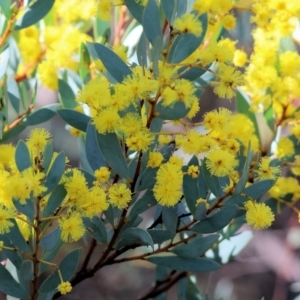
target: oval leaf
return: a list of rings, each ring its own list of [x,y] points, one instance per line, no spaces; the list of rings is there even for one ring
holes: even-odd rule
[[[97,139],[97,132],[95,126],[90,122],[88,125],[86,132],[86,153],[87,159],[90,165],[93,170],[94,171],[100,168],[101,167],[106,166],[106,163],[104,158],[100,150]]]
[[[21,172],[25,170],[31,166],[31,160],[29,150],[26,144],[23,140],[20,140],[17,145],[16,147],[15,156],[16,165],[17,165],[19,171]]]
[[[64,186],[65,185],[59,184],[61,185],[57,185],[51,194],[47,202],[43,215],[45,218],[50,216],[54,214],[54,213],[58,208],[63,201],[67,194],[66,190]]]
[[[77,268],[80,257],[81,250],[80,249],[76,249],[66,255],[59,265],[60,270],[64,281],[69,281],[73,275]],[[57,289],[57,286],[61,283],[60,278],[57,271],[56,271],[46,279],[41,286],[39,290],[39,291],[43,293],[50,292]]]
[[[212,271],[220,268],[220,265],[214,261],[206,258],[184,258],[180,257],[173,255],[175,256],[156,256],[148,257],[147,260],[152,263],[172,269],[186,271],[199,272],[208,271]]]
[[[15,26],[15,30],[20,30],[20,29],[28,27],[36,23],[40,20],[47,15],[47,14],[51,9],[54,4],[55,0],[46,0],[48,1],[40,0],[35,0],[37,1],[33,1],[33,4],[26,8],[26,9],[22,17],[17,21]]]
[[[6,87],[7,89],[7,95],[12,106],[17,113],[19,113],[20,103],[20,95],[17,83],[14,78],[10,76],[7,81]]]
[[[64,108],[73,109],[78,105],[76,101],[75,100],[75,95],[73,91],[69,85],[64,81],[60,79],[59,78],[58,85],[59,89],[59,93],[60,99],[64,107]]]
[[[27,299],[30,297],[27,293],[19,283],[15,280],[7,269],[0,263],[0,290],[5,294],[14,297],[23,299]]]
[[[193,231],[201,233],[209,233],[216,232],[222,229],[233,219],[236,214],[238,206],[234,205],[223,206],[219,211],[205,219],[196,223],[191,229]]]
[[[125,62],[113,51],[107,47],[101,44],[97,43],[93,43],[87,42],[87,46],[91,55],[94,59],[100,59],[107,70],[111,75],[115,79],[119,82],[122,82],[126,76],[131,75],[132,73],[131,69],[127,66]]]
[[[31,126],[46,122],[47,121],[51,119],[51,118],[55,116],[56,112],[60,107],[61,105],[56,103],[44,107],[34,112],[28,116],[24,122],[27,125]]]
[[[73,127],[82,131],[85,132],[88,124],[91,119],[90,117],[80,112],[74,110],[68,109],[61,109],[56,112],[59,114],[59,115],[65,122]]]
[[[50,233],[42,238],[39,244],[40,247],[45,250],[49,251],[53,249],[56,245],[59,239],[60,235],[60,230],[61,229],[57,228]]]
[[[150,235],[147,231],[140,228],[128,228],[121,233],[119,241],[117,243],[117,248],[119,249],[125,246],[134,244],[150,246],[153,248],[153,243],[152,239]]]
[[[119,140],[116,134],[114,133],[101,134],[97,133],[97,138],[100,150],[107,163],[113,170],[115,172],[125,179],[129,179],[129,173],[124,154],[123,153]]]

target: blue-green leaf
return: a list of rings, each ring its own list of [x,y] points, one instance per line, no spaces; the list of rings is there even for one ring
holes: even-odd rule
[[[93,170],[94,171],[100,168],[101,167],[106,166],[106,163],[104,158],[100,150],[97,138],[97,132],[95,126],[90,122],[88,125],[86,132],[86,153],[87,159],[90,165]]]
[[[128,228],[121,233],[120,237],[117,242],[117,249],[119,249],[125,246],[130,245],[136,244],[150,246],[153,248],[153,243],[152,239],[150,235],[146,230],[139,228]]]
[[[118,82],[122,82],[126,76],[131,75],[132,73],[131,69],[127,66],[125,62],[113,51],[107,47],[101,44],[97,43],[93,43],[87,42],[87,46],[91,55],[94,59],[100,59],[105,67],[112,77],[118,81]]]
[[[165,15],[170,24],[171,23],[172,23],[173,16],[175,11],[175,0],[161,0],[161,4]]]
[[[13,203],[16,209],[20,212],[27,216],[31,221],[33,221],[35,209],[35,204],[33,200],[34,199],[27,199],[25,204],[21,204],[19,200],[15,199],[13,199]]]
[[[25,170],[31,166],[31,160],[29,150],[26,144],[23,140],[20,140],[17,145],[16,147],[15,156],[16,165],[17,165],[19,171],[21,172]]]
[[[54,117],[57,111],[61,106],[60,104],[56,103],[54,104],[48,105],[32,113],[28,116],[24,122],[26,125],[33,126],[38,124],[43,123],[49,120]]]
[[[177,206],[173,207],[163,206],[162,209],[162,216],[163,222],[166,228],[166,230],[170,232],[175,235],[177,227],[178,217],[177,210]]]
[[[11,227],[10,226],[10,231],[6,235],[16,248],[18,248],[22,250],[27,253],[31,253],[31,252],[19,228],[19,227],[16,222],[15,219],[10,219],[10,221],[15,225]]]
[[[43,164],[44,172],[47,173],[49,168],[50,167],[53,155],[53,146],[51,142],[48,142],[45,148],[43,156]]]
[[[216,232],[222,229],[233,219],[236,214],[237,210],[237,206],[235,205],[230,205],[222,207],[219,211],[218,211],[206,219],[200,221],[195,224],[191,229],[193,231],[200,233],[211,233]]]
[[[158,229],[150,229],[152,230],[148,230],[148,232],[152,238],[154,244],[159,244],[171,239],[174,237],[174,234],[166,230]]]
[[[3,1],[0,1],[0,7],[7,20],[9,20],[11,17],[11,10],[10,8],[11,4],[11,0],[7,0]],[[0,77],[1,79],[1,75]]]
[[[64,107],[64,108],[73,109],[78,105],[76,101],[75,100],[75,95],[73,91],[69,85],[63,80],[59,79],[58,83],[59,93],[60,99]]]
[[[159,115],[159,117],[165,120],[177,120],[182,118],[186,116],[190,110],[191,109],[190,107],[186,107],[184,103],[180,101],[179,101],[171,105],[165,106],[161,103],[163,102],[159,102],[156,107],[156,111]]]
[[[275,180],[267,179],[269,180],[263,180],[255,183],[243,190],[242,194],[245,194],[253,199],[254,199],[258,200],[259,198],[267,193],[275,183]]]
[[[254,113],[249,110],[250,108],[250,101],[248,96],[240,89],[238,89],[236,95],[236,104],[237,112],[243,114],[245,114],[252,122],[255,130],[255,134],[257,137],[258,138],[260,137],[259,132],[259,130],[256,117]]]
[[[148,188],[153,188],[154,185],[156,180],[156,175],[159,168],[157,167],[155,168],[147,167],[143,173],[142,173],[138,179],[135,187],[135,191],[140,191],[144,190]]]
[[[45,250],[50,251],[55,247],[59,239],[61,233],[59,228],[57,228],[50,233],[42,238],[39,244],[40,247]]]
[[[142,213],[147,210],[156,205],[157,203],[156,199],[154,198],[153,191],[150,189],[148,189],[144,195],[134,203],[132,207],[128,216],[129,219],[131,219]]]
[[[158,7],[155,0],[148,0],[147,4],[145,7],[143,14],[143,18],[142,23],[144,30],[144,32],[153,47],[158,37],[162,40],[162,32],[160,24],[160,16]]]
[[[3,135],[1,139],[0,138],[1,142],[2,143],[16,136],[26,129],[26,125],[22,124],[19,124],[8,131],[3,133]]]
[[[147,65],[147,41],[146,37],[144,33],[142,33],[142,34],[139,41],[137,45],[137,58],[140,66],[142,66],[146,67]]]
[[[106,245],[108,237],[107,236],[107,231],[105,226],[101,219],[97,217],[92,218],[94,219],[84,218],[84,224],[87,229],[92,236],[99,242]]]
[[[64,152],[60,152],[57,156],[53,162],[49,171],[46,178],[44,185],[47,189],[46,193],[45,191],[44,194],[45,195],[46,195],[52,191],[58,184],[64,172],[65,168],[65,156]]]
[[[4,255],[5,260],[7,257],[13,264],[17,269],[20,269],[22,263],[22,259],[21,256],[18,251],[14,251],[7,249],[3,248],[0,254],[1,255],[1,259]],[[0,240],[4,242],[4,246],[9,247],[13,247],[12,243],[10,241],[7,236],[3,235],[0,235]],[[3,253],[3,256],[2,255]]]
[[[80,112],[74,110],[68,109],[59,109],[57,112],[62,119],[68,124],[75,128],[80,130],[84,132],[86,131],[87,126],[91,119],[90,117]]]
[[[167,267],[173,270],[177,270],[197,272],[212,271],[220,268],[220,265],[214,261],[206,258],[187,258],[179,257],[175,255],[169,256],[151,256],[147,258],[148,261],[154,264],[156,264],[162,266]]]
[[[129,11],[136,20],[141,24],[142,24],[142,20],[144,8],[138,1],[132,0],[124,0],[124,4],[125,4]]]
[[[103,155],[103,156],[107,163],[113,170],[115,172],[125,179],[129,179],[129,173],[124,154],[120,145],[119,139],[115,133],[109,133],[105,134],[98,134],[98,142],[100,150]]]
[[[45,218],[50,216],[54,214],[54,213],[58,208],[66,196],[67,194],[65,187],[61,184],[57,185],[51,194],[47,202],[43,215]]]
[[[6,84],[7,86],[7,95],[12,106],[17,113],[19,113],[20,105],[20,94],[17,83],[13,77],[9,76]]]
[[[215,234],[204,237],[200,236],[195,238],[191,240],[187,243],[178,245],[172,249],[172,252],[181,257],[197,257],[202,255],[217,241],[220,236],[218,234]]]
[[[73,275],[77,268],[79,262],[81,250],[80,249],[76,249],[66,255],[59,265],[62,277],[64,281],[69,281]],[[53,290],[56,290],[61,281],[57,271],[56,271],[46,279],[40,287],[39,291],[43,293],[50,292]]]
[[[0,291],[1,291],[5,294],[16,298],[27,299],[30,297],[26,291],[23,288],[12,276],[6,268],[1,264],[0,265]]]
[[[0,80],[6,73],[6,72],[10,56],[10,48],[8,47],[1,53],[0,54]],[[3,1],[0,1],[0,3],[3,3]]]
[[[55,0],[46,0],[48,1],[41,0],[37,0],[27,7],[24,13],[21,18],[17,21],[15,26],[15,30],[19,30],[30,26],[36,23],[40,20],[47,15],[47,14],[51,9],[54,4]]]
[[[28,281],[32,280],[34,276],[33,273],[33,267],[34,269],[33,262],[30,260],[24,260],[21,266],[20,271],[20,276],[22,280]]]
[[[175,38],[175,39],[171,47],[168,57],[168,62],[171,63],[178,63],[184,60],[185,59],[197,49],[203,40],[205,36],[207,30],[208,22],[207,14],[202,14],[199,18],[199,20],[202,24],[202,32],[200,36],[198,37],[192,34],[188,33],[181,34]]]

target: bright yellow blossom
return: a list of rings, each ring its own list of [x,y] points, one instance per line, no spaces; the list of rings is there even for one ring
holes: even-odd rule
[[[85,231],[84,225],[81,216],[76,212],[72,212],[68,215],[65,215],[61,217],[58,221],[59,227],[61,230],[61,237],[62,241],[66,242],[70,242],[77,241],[84,235]]]
[[[184,14],[178,18],[175,19],[174,24],[174,29],[175,29],[183,33],[190,33],[195,35],[199,37],[202,32],[202,23],[198,20],[197,16],[191,13],[188,13]]]
[[[108,192],[109,202],[120,209],[126,208],[131,200],[131,192],[130,190],[125,183],[116,183],[118,184],[114,184],[110,187]]]
[[[190,166],[189,167],[187,173],[193,178],[195,179],[198,178],[200,172],[199,167],[200,166],[192,165]]]
[[[262,203],[257,203],[253,201],[250,200],[245,203],[245,207],[247,211],[246,214],[246,220],[247,224],[251,225],[255,229],[257,230],[266,228],[270,226],[274,220],[274,215],[271,210],[266,204]]]
[[[209,152],[207,156],[206,165],[209,170],[211,174],[216,176],[221,177],[228,175],[233,171],[237,164],[237,161],[233,155],[226,151],[219,149],[215,149],[210,152]]]
[[[257,172],[258,178],[259,180],[272,179],[277,179],[281,172],[280,167],[274,167],[270,166],[271,159],[269,158],[271,157],[262,157],[258,165],[258,170],[255,170],[256,174]]]
[[[71,284],[69,283],[71,282],[66,281],[68,282],[61,282],[58,286],[57,288],[59,292],[63,295],[64,295],[71,292],[72,288]]]
[[[149,159],[147,165],[148,167],[155,168],[160,166],[164,158],[162,154],[160,152],[154,151],[156,152],[150,152],[149,155]]]
[[[27,141],[27,145],[33,157],[39,157],[40,155],[44,150],[47,143],[51,141],[51,135],[46,129],[42,128],[36,128],[32,130],[31,130],[28,137]]]
[[[12,208],[8,208],[1,204],[0,207],[0,234],[8,233],[10,231],[10,227],[12,227],[15,225],[9,220],[16,216],[16,211]]]
[[[292,140],[287,137],[284,137],[280,139],[277,146],[276,153],[278,157],[279,158],[288,157],[293,155],[295,151],[293,142],[292,141]]]
[[[103,183],[107,182],[108,181],[110,176],[110,172],[108,168],[106,167],[101,167],[94,172],[94,176],[95,176],[98,182]]]

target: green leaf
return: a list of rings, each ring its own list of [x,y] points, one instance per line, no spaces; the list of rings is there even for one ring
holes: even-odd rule
[[[177,102],[169,106],[164,106],[160,101],[156,106],[156,111],[159,115],[159,117],[165,120],[177,120],[182,118],[186,116],[190,110],[191,108],[186,107],[184,103],[180,101]]]
[[[10,219],[10,221],[15,225],[11,227],[10,226],[10,231],[6,235],[16,248],[18,248],[22,250],[27,253],[31,253],[31,252],[19,228],[19,227],[16,222],[15,219]]]
[[[101,44],[87,42],[87,46],[91,55],[94,59],[100,59],[107,70],[113,78],[119,82],[121,82],[126,78],[124,77],[128,76],[132,74],[131,70],[124,61],[113,51],[107,47]]]
[[[115,133],[99,134],[98,132],[97,136],[99,147],[102,154],[108,165],[112,168],[114,172],[118,174],[125,179],[129,179],[129,173],[125,157],[121,148],[119,140],[116,134]]]
[[[108,239],[107,235],[107,231],[105,226],[101,219],[97,217],[92,218],[94,219],[84,218],[84,224],[87,229],[92,236],[99,242],[102,244],[106,244]]]
[[[51,142],[48,142],[45,148],[43,156],[43,164],[44,172],[47,173],[49,168],[50,167],[53,155],[53,146]]]
[[[142,34],[137,45],[137,50],[136,52],[139,65],[142,66],[146,67],[147,65],[147,40],[145,34],[146,33],[142,33]]]
[[[13,277],[5,267],[1,264],[0,265],[0,292],[1,290],[4,294],[17,298],[27,299],[30,297],[29,295],[23,288]]]
[[[147,4],[145,7],[143,14],[143,18],[142,23],[144,31],[145,34],[152,45],[153,46],[154,46],[156,39],[159,38],[162,40],[162,32],[160,24],[160,16],[158,7],[155,0],[148,0]]]
[[[135,187],[135,191],[140,191],[144,190],[148,188],[153,188],[154,184],[155,186],[156,179],[156,175],[159,168],[157,167],[155,168],[147,167],[145,170],[138,179]]]
[[[247,183],[249,170],[249,166],[251,162],[253,154],[254,153],[250,150],[251,146],[250,142],[249,141],[247,157],[242,171],[242,175],[234,190],[233,195],[237,195],[241,193]]]
[[[188,1],[175,0],[176,2],[176,17],[180,17],[182,14],[186,13],[187,9],[187,7]]]
[[[11,0],[6,0],[4,1],[0,1],[0,7],[7,20],[9,20],[11,17],[11,12],[10,8],[11,4]]]
[[[24,121],[26,125],[32,126],[37,125],[41,123],[43,123],[49,120],[54,117],[57,111],[61,106],[60,104],[56,103],[54,104],[48,105],[32,113],[27,117],[25,121]]]
[[[6,72],[10,56],[10,47],[6,47],[5,50],[2,51],[2,53],[0,53],[0,80],[6,73]],[[0,3],[3,3],[3,1],[0,1]]]
[[[153,191],[150,189],[148,189],[143,196],[134,203],[130,210],[130,212],[128,216],[129,219],[132,219],[138,215],[149,209],[157,204],[157,202],[155,198],[154,199]]]
[[[260,137],[259,132],[259,130],[256,117],[254,113],[249,110],[250,108],[250,102],[249,98],[241,89],[237,89],[236,96],[236,108],[238,113],[245,114],[252,122],[255,130],[255,134],[257,137],[258,138]]]
[[[34,278],[33,271],[34,265],[33,267],[33,262],[29,260],[24,260],[21,266],[20,271],[20,278],[21,276],[22,280],[29,281],[33,279]]]
[[[90,74],[90,67],[91,61],[89,53],[87,48],[85,44],[83,43],[81,43],[80,50],[80,56],[79,69],[79,73],[81,78],[85,83],[88,78],[89,72]]]
[[[23,140],[19,140],[19,141],[16,147],[15,156],[15,161],[19,171],[21,172],[25,170],[31,166],[31,160],[29,150],[26,144]]]
[[[21,204],[19,200],[15,199],[13,199],[13,203],[16,209],[20,212],[27,216],[31,221],[33,221],[35,209],[35,205],[33,199],[27,199],[27,200],[25,204]]]
[[[147,231],[150,235],[152,238],[154,244],[160,244],[164,242],[173,238],[174,236],[175,235],[170,232],[165,230],[159,229],[152,229]]]
[[[68,84],[68,83],[63,80],[59,79],[58,82],[58,88],[60,100],[65,108],[69,109],[73,109],[78,105],[76,101],[75,100],[75,95],[73,91],[69,85]]]
[[[161,0],[161,4],[165,15],[170,24],[173,20],[173,16],[175,11],[175,0]]]
[[[210,191],[217,197],[221,197],[224,193],[223,188],[225,187],[228,180],[228,178],[226,177],[219,177],[212,175],[207,167],[207,163],[206,165],[207,158],[204,158],[203,162],[201,166],[201,170],[207,186]]]
[[[104,158],[100,150],[97,138],[97,132],[95,126],[94,126],[91,121],[88,125],[86,132],[86,153],[87,159],[90,165],[93,170],[94,171],[100,168],[101,167],[106,166],[106,163]]]
[[[191,213],[194,215],[194,214],[196,210],[196,202],[199,198],[198,178],[193,179],[191,175],[185,174],[183,178],[183,190],[186,203]],[[189,161],[188,166],[195,165],[199,167],[198,157],[194,156],[193,156],[191,160]],[[200,172],[200,167],[199,170]]]
[[[54,214],[54,213],[59,207],[63,201],[67,194],[66,190],[63,184],[58,184],[52,192],[47,202],[46,206],[44,210],[43,215],[45,218],[50,216]]]
[[[104,214],[110,224],[114,227],[114,220],[116,216],[115,215],[114,207],[111,205],[110,204],[108,208],[104,213]]]
[[[162,206],[162,216],[163,222],[166,228],[166,230],[170,232],[174,235],[175,235],[177,227],[178,217],[177,210],[177,206],[173,207]]]
[[[91,119],[90,117],[80,112],[74,110],[68,109],[59,109],[57,112],[62,119],[68,124],[75,128],[80,130],[84,132],[86,131],[87,126]]]
[[[53,162],[49,171],[46,178],[44,185],[47,189],[47,191],[43,193],[44,196],[51,192],[58,184],[64,172],[65,168],[65,156],[64,152],[60,152],[57,156]]]
[[[19,89],[17,83],[13,77],[9,76],[6,84],[7,94],[7,95],[12,106],[17,113],[19,113],[20,105],[20,94]]]
[[[264,111],[264,117],[269,127],[272,131],[273,133],[275,130],[275,116],[272,104],[268,109]]]
[[[243,190],[242,194],[245,194],[251,198],[254,199],[258,200],[259,198],[267,193],[275,183],[277,181],[268,179],[269,180],[263,180],[255,183]]]
[[[196,207],[196,209],[193,215],[194,215],[194,219],[200,221],[206,218],[207,209],[206,207],[206,203],[202,202],[203,203],[199,203]]]
[[[118,239],[116,248],[119,249],[125,246],[130,245],[136,244],[150,246],[153,248],[153,243],[152,239],[150,235],[146,230],[139,228],[128,228],[121,233],[119,239]]]
[[[50,233],[42,238],[39,244],[40,247],[45,250],[49,251],[53,250],[57,243],[59,239],[60,235],[61,232],[59,228],[57,228]]]
[[[19,86],[20,92],[23,108],[26,109],[28,108],[28,94],[29,90],[27,90],[26,84],[24,82],[20,82]],[[33,93],[35,92],[34,90]]]
[[[198,237],[194,238],[187,243],[178,245],[172,249],[172,252],[181,257],[197,257],[203,255],[206,251],[210,249],[213,244],[218,240],[220,236],[218,234],[215,234],[204,237]]]
[[[3,143],[12,138],[13,138],[19,134],[24,130],[25,130],[27,126],[23,124],[19,124],[8,131],[3,133],[2,140],[0,137],[1,143]]]
[[[200,36],[198,37],[192,34],[188,33],[181,34],[179,35],[175,38],[170,50],[168,57],[168,62],[171,63],[178,63],[184,60],[185,59],[197,49],[202,42],[205,36],[207,30],[208,22],[207,14],[203,14],[198,18],[202,25],[202,32]]]
[[[0,257],[2,258],[4,256],[5,260],[7,257],[17,269],[20,269],[21,265],[23,261],[19,252],[18,251],[14,251],[7,249],[3,248],[0,254],[1,256],[2,254],[4,255]],[[0,235],[0,240],[4,242],[4,246],[9,247],[13,247],[12,243],[10,241],[7,236],[3,235]]]
[[[47,15],[47,14],[51,9],[54,4],[55,0],[46,0],[48,1],[41,0],[37,0],[33,2],[33,4],[28,6],[25,11],[21,18],[17,21],[14,30],[19,30],[30,26],[36,23],[40,20]]]
[[[207,218],[196,223],[191,229],[193,231],[200,233],[211,233],[216,232],[224,228],[233,219],[236,214],[238,206],[234,205],[228,205],[223,207],[218,211],[212,215],[211,215]]]
[[[124,0],[124,4],[125,4],[129,11],[136,20],[141,24],[142,24],[142,20],[143,16],[144,6],[137,2],[139,1],[131,0]]]
[[[80,249],[76,249],[66,255],[59,265],[60,270],[64,281],[69,281],[75,272],[77,268],[79,262],[81,251]],[[60,278],[57,271],[56,271],[51,275],[44,281],[40,287],[39,292],[43,293],[50,292],[57,289],[58,286],[61,282]]]
[[[54,248],[50,251],[45,251],[42,258],[43,260],[52,263],[54,259],[63,244],[62,240],[60,238]],[[44,264],[40,264],[39,267],[39,273],[41,273],[46,270],[49,266],[50,265]]]
[[[156,264],[162,266],[167,267],[173,270],[177,270],[188,271],[197,272],[212,271],[220,268],[220,265],[214,261],[206,258],[185,258],[179,257],[175,255],[169,256],[151,256],[147,258],[148,261],[154,264]]]
[[[190,69],[189,69],[190,67],[181,67],[177,72],[178,74],[183,73],[179,78],[184,79],[186,79],[190,81],[193,81],[203,75],[206,71],[204,68],[194,67]],[[189,70],[184,73],[183,72],[188,69]]]

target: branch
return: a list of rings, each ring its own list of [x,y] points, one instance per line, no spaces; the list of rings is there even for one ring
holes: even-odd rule
[[[189,274],[189,272],[184,271],[182,272],[181,272],[175,276],[172,277],[172,275],[173,271],[165,280],[161,281],[156,281],[156,285],[145,295],[138,299],[141,300],[151,299],[161,294],[169,289],[181,279],[188,276]],[[164,283],[168,282],[167,283],[167,284]],[[161,288],[158,287],[162,286],[161,287]]]

